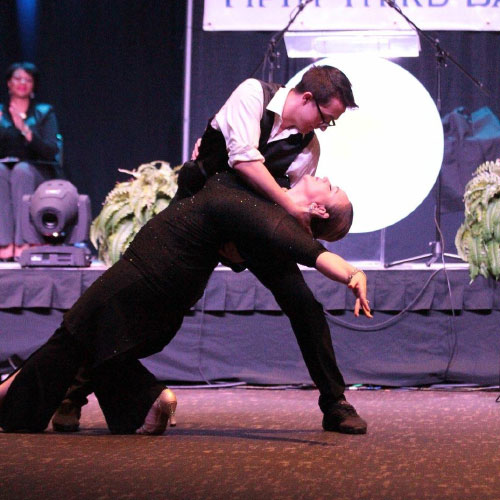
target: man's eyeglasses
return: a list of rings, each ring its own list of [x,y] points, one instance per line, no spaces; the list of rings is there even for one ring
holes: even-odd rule
[[[330,127],[335,126],[335,121],[332,117],[328,122],[325,118],[320,108],[318,103],[314,97],[314,101],[317,107],[322,122],[319,126],[319,128]]]

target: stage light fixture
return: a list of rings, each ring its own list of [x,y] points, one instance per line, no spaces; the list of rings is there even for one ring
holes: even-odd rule
[[[24,195],[22,205],[22,220],[21,225],[23,237],[26,242],[35,246],[26,249],[21,255],[20,262],[22,266],[87,267],[90,263],[90,251],[81,243],[88,239],[91,219],[90,201],[88,195],[79,195],[75,186],[68,181],[57,179],[42,183],[36,190],[33,195]]]

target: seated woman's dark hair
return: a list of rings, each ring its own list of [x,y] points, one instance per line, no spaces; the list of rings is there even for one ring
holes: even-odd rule
[[[16,70],[21,69],[30,75],[33,79],[34,85],[35,90],[38,82],[39,75],[39,71],[37,67],[33,63],[29,62],[17,62],[10,65],[7,69],[5,75],[7,82],[12,78],[13,74]]]
[[[353,208],[351,202],[342,206],[334,205],[326,208],[330,216],[326,219],[316,217],[312,217],[311,222],[311,227],[313,235],[315,238],[331,242],[339,240],[345,236],[349,231],[352,225],[353,217]]]

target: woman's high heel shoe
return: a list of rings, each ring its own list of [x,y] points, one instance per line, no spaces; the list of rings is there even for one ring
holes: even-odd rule
[[[136,430],[136,434],[156,435],[163,434],[170,421],[170,426],[175,426],[176,424],[175,413],[177,405],[176,395],[169,389],[164,389],[152,405],[146,417],[142,426]]]

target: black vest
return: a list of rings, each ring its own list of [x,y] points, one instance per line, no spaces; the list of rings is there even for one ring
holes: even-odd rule
[[[298,155],[310,142],[314,135],[314,131],[303,136],[299,133],[291,135],[284,139],[267,143],[274,123],[275,113],[266,109],[271,99],[282,85],[260,81],[263,89],[263,115],[260,122],[261,134],[258,148],[265,159],[264,163],[275,179],[282,185],[288,186],[288,179],[285,172]],[[224,135],[210,126],[213,116],[209,121],[202,138],[197,161],[201,166],[208,177],[214,173],[228,169],[228,155]]]

